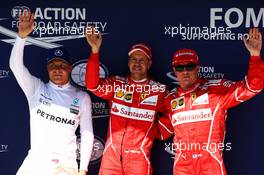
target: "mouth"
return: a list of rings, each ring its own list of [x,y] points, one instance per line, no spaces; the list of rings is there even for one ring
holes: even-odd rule
[[[143,69],[141,67],[137,66],[133,67],[133,70],[136,71],[141,71]]]
[[[62,77],[62,75],[54,75],[54,78],[57,79],[61,79]]]
[[[183,77],[183,80],[189,80],[191,78],[189,77]]]

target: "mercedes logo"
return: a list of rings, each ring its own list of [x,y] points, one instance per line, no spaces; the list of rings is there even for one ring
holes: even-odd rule
[[[58,49],[56,50],[55,51],[55,55],[58,56],[62,56],[63,54],[62,50]]]

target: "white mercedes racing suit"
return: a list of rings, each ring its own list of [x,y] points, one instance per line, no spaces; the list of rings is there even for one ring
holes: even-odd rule
[[[69,84],[59,86],[51,82],[45,84],[39,79],[31,75],[23,63],[23,51],[26,39],[17,38],[14,47],[13,47],[10,59],[10,67],[18,83],[24,92],[28,101],[30,114],[30,138],[31,146],[27,156],[17,173],[17,175],[74,175],[78,173],[78,167],[76,159],[76,154],[77,144],[75,132],[79,124],[80,126],[81,139],[80,164],[80,170],[87,170],[93,147],[93,132],[91,110],[91,101],[88,94],[79,90]]]

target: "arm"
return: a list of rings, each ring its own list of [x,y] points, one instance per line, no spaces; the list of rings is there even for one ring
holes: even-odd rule
[[[83,108],[82,113],[80,117],[80,127],[81,139],[80,158],[80,170],[79,175],[86,175],[87,169],[91,156],[93,149],[93,142],[94,138],[92,122],[92,115],[91,102],[90,98],[88,94],[85,94],[85,97],[83,102],[82,107]]]
[[[221,83],[222,96],[221,99],[222,106],[225,108],[229,108],[234,106],[242,102],[251,98],[261,91],[263,89],[264,85],[264,77],[263,73],[264,67],[264,63],[260,56],[260,53],[262,45],[262,40],[261,33],[257,30],[259,29],[251,29],[249,33],[249,39],[244,41],[246,47],[250,53],[251,56],[249,62],[249,67],[247,75],[243,81],[233,82],[228,81],[222,82]]]
[[[163,115],[159,118],[158,123],[158,133],[156,137],[161,140],[166,140],[171,137],[174,133],[173,127],[171,123],[171,121],[168,115]]]
[[[96,95],[100,97],[108,100],[112,98],[113,94],[113,78],[100,79],[99,74],[99,52],[101,45],[102,41],[102,37],[100,31],[97,35],[96,33],[94,29],[95,28],[92,28],[92,32],[86,34],[87,43],[91,46],[92,52],[87,61],[86,70],[86,79],[85,77],[86,84],[86,88],[91,91]],[[88,28],[85,30],[88,31]]]
[[[86,30],[86,38],[87,42],[90,46],[92,51],[92,53],[89,58],[87,63],[86,70],[86,85],[87,89],[92,89],[96,88],[99,82],[99,52],[102,42],[102,37],[100,32],[96,32],[94,28],[93,27],[91,31],[90,29],[89,31],[90,27],[87,27]]]
[[[249,66],[249,70],[247,76],[247,81],[250,86],[251,84],[251,88],[254,92],[254,90],[258,90],[257,91],[264,88],[264,76],[263,72],[264,68],[264,62],[260,55],[261,50],[262,46],[262,35],[257,28],[256,28],[249,30],[249,39],[247,40],[244,39],[244,42],[245,46],[250,53],[251,56]]]
[[[37,89],[41,82],[40,80],[31,75],[27,68],[24,65],[23,58],[23,54],[25,42],[28,35],[34,29],[32,28],[31,28],[33,24],[34,14],[30,14],[24,13],[24,15],[19,17],[19,35],[16,39],[14,46],[13,46],[9,62],[10,69],[11,69],[18,83],[24,92],[27,97],[28,98],[32,96]]]
[[[158,132],[156,136],[157,138],[161,140],[165,140],[172,136],[174,134],[174,130],[172,124],[171,125],[170,114],[170,104],[168,99],[163,96],[162,99],[164,100],[159,100],[160,104],[159,105],[159,109],[158,109],[161,113],[160,117],[158,119]],[[168,94],[168,92],[165,93]]]

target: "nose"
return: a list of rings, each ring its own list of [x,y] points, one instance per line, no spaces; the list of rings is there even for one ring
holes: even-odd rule
[[[62,70],[59,66],[57,67],[53,70],[57,73],[58,73],[62,72]]]
[[[184,71],[183,69],[182,73],[187,75],[188,73],[189,75],[189,70],[188,72],[186,68],[184,68]]]

